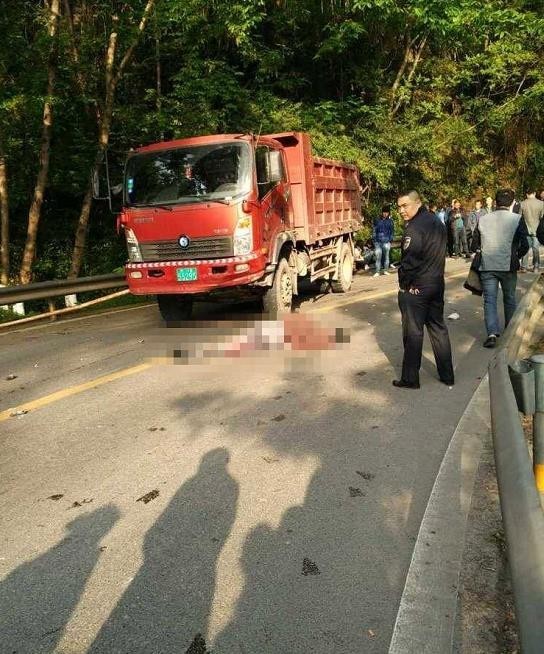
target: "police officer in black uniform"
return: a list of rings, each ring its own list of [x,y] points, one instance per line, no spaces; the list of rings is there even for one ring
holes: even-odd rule
[[[447,240],[446,228],[435,215],[423,207],[418,192],[412,191],[398,198],[398,207],[405,224],[405,232],[403,237],[401,262],[398,270],[399,286],[398,301],[402,319],[404,354],[401,379],[392,381],[394,386],[402,388],[418,389],[420,385],[419,381],[424,331],[426,325],[433,350],[440,381],[450,386],[454,384],[454,375],[451,348],[448,331],[444,319],[444,275]]]

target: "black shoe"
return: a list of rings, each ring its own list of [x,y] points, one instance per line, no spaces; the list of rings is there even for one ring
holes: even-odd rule
[[[491,334],[491,336],[490,334],[484,343],[483,342],[483,347],[488,348],[495,348],[497,343],[497,336],[493,334]]]
[[[420,389],[420,385],[419,382],[408,382],[401,379],[399,380],[393,380],[392,385],[398,388]]]
[[[448,386],[453,386],[455,382],[454,379],[447,380],[440,378],[440,382]]]

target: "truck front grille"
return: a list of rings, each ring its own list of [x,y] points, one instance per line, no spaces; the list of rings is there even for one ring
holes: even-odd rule
[[[191,239],[187,248],[181,248],[177,240],[168,240],[141,242],[140,246],[143,260],[148,262],[155,261],[183,260],[194,259],[210,259],[233,256],[233,246],[231,237],[207,237]]]

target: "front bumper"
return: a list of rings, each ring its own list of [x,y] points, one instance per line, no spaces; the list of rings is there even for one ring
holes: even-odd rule
[[[216,259],[127,263],[125,267],[126,277],[130,292],[137,295],[158,294],[201,294],[219,289],[250,284],[258,280],[263,276],[267,261],[264,254],[252,253],[248,255]],[[188,267],[197,268],[197,280],[178,282],[176,275],[177,269]]]

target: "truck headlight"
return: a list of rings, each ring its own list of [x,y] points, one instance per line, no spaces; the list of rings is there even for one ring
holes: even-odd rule
[[[130,262],[142,262],[143,260],[139,244],[135,234],[131,228],[125,228],[125,234],[128,253],[128,258]]]
[[[233,241],[234,247],[234,255],[236,256],[249,254],[252,249],[252,225],[250,216],[244,216],[239,219],[236,227],[234,231],[234,237]]]

